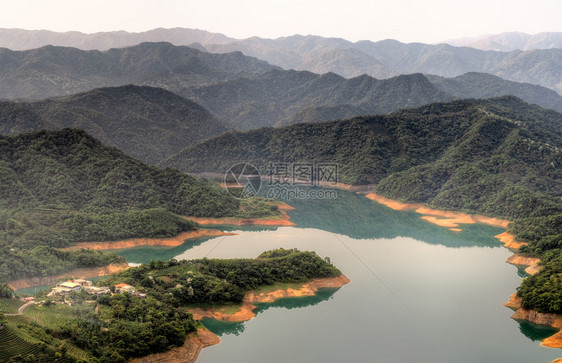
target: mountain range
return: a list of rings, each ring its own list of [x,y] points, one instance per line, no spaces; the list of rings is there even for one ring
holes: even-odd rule
[[[131,85],[101,88],[73,95],[39,101],[16,102],[12,101],[0,102],[0,134],[10,135],[44,129],[81,128],[108,145],[118,147],[130,155],[151,164],[155,164],[189,145],[233,129],[252,129],[267,126],[280,126],[301,122],[317,122],[363,115],[387,113],[403,108],[415,107],[434,102],[448,101],[454,98],[484,98],[511,94],[533,103],[562,112],[562,97],[543,87],[507,81],[491,75],[473,73],[450,79],[419,74],[395,77],[387,80],[377,80],[366,75],[349,80],[334,74],[318,75],[302,71],[282,71],[278,70],[248,78],[243,78],[207,86],[194,87],[182,91],[197,103],[161,88]]]
[[[184,46],[174,46],[169,43],[143,43],[132,47],[113,49],[104,52],[96,51],[85,51],[74,48],[49,46],[27,51],[14,51],[4,48],[0,49],[0,99],[43,99],[49,97],[66,95],[91,90],[95,88],[130,84],[149,85],[175,90],[199,84],[206,84],[274,70],[279,68],[257,59],[248,57],[239,52],[224,54],[212,54]]]
[[[354,116],[390,113],[399,109],[417,107],[428,103],[448,101],[457,98],[487,98],[508,95],[514,95],[528,102],[562,112],[562,97],[552,90],[539,86],[508,81],[489,74],[471,73],[452,78],[447,78],[418,74],[404,75],[382,80],[378,80],[367,75],[346,79],[333,73],[319,75],[304,71],[272,71],[265,74],[182,90],[181,94],[199,103],[220,119],[230,124],[233,129],[245,130],[268,126],[280,126],[301,122],[314,122],[348,118]]]
[[[346,79],[333,73],[320,75],[304,71],[273,71],[250,78],[242,78],[217,84],[186,89],[182,93],[208,109],[222,120],[227,120],[234,128],[243,130],[275,125],[308,107],[332,107],[330,115],[332,119],[344,116],[347,109],[352,115],[386,113],[405,107],[412,107],[453,98],[434,86],[421,74],[405,75],[383,80],[378,80],[368,76]]]
[[[57,32],[46,30],[29,30],[0,28],[0,47],[8,48],[14,50],[28,50],[42,47],[48,45],[71,47],[86,50],[107,50],[111,48],[121,48],[136,45],[145,42],[168,42],[178,45],[190,45],[194,43],[207,44],[222,44],[231,42],[236,40],[221,34],[196,29],[176,28],[169,29],[159,28],[143,32],[133,33],[124,31],[102,32],[89,34],[76,31],[64,32]]]
[[[320,75],[305,71],[284,70],[240,53],[212,54],[184,46],[174,46],[168,43],[145,43],[132,47],[101,52],[49,46],[31,51],[17,52],[4,49],[0,51],[6,61],[0,77],[0,98],[8,99],[21,98],[28,99],[67,95],[90,90],[99,86],[121,86],[130,83],[163,87],[200,104],[196,105],[169,93],[132,87],[101,91],[42,102],[24,102],[17,105],[2,103],[3,122],[0,126],[0,132],[11,134],[18,132],[36,130],[42,123],[44,128],[81,127],[104,142],[121,148],[133,156],[150,163],[156,162],[191,143],[230,129],[244,129],[347,118],[360,115],[387,113],[400,109],[460,98],[486,98],[512,94],[532,103],[562,112],[562,98],[555,92],[539,86],[508,81],[486,74],[469,73],[451,79],[421,74],[404,75],[381,80],[365,75],[350,79],[331,73]],[[206,108],[218,121],[208,115],[200,117],[181,109],[180,104],[189,108]],[[160,120],[160,126],[147,123],[147,119]],[[167,121],[187,124],[173,126]],[[138,123],[139,127],[128,127]]]
[[[351,42],[344,39],[297,35],[272,39],[254,37],[241,40],[233,39],[223,35],[199,30],[176,28],[172,29],[156,29],[142,33],[113,32],[90,34],[76,33],[60,33],[11,29],[0,29],[1,46],[16,50],[34,48],[49,44],[61,45],[87,49],[107,50],[113,47],[133,46],[142,42],[166,41],[176,45],[191,45],[200,50],[205,49],[214,53],[225,53],[239,51],[285,69],[306,70],[316,73],[333,72],[347,78],[368,74],[377,78],[387,78],[402,74],[421,73],[447,77],[454,77],[470,72],[490,73],[512,81],[531,83],[546,87],[562,93],[562,50],[556,49],[561,47],[561,33],[544,33],[533,36],[511,33],[490,37],[487,43],[509,44],[504,46],[479,46],[484,49],[501,48],[497,50],[485,50],[468,47],[455,47],[448,44],[441,44],[403,43],[393,40]],[[100,84],[97,86],[107,86],[116,84]]]
[[[554,49],[506,52],[488,51],[465,47],[455,47],[445,44],[434,45],[418,43],[405,44],[395,40],[349,42],[344,39],[297,35],[273,40],[257,38],[251,38],[225,44],[204,46],[210,51],[221,53],[227,51],[240,51],[247,55],[262,59],[286,69],[300,69],[315,72],[328,70],[346,77],[355,77],[371,69],[367,74],[377,78],[386,78],[400,74],[421,73],[449,77],[453,77],[469,72],[478,72],[494,74],[508,80],[537,84],[562,93],[562,49]]]

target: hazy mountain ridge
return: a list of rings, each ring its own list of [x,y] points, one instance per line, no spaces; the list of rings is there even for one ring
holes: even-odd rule
[[[142,87],[129,85],[115,88],[103,88],[62,98],[26,103],[0,102],[0,134],[15,134],[45,129],[78,128],[83,129],[103,142],[121,149],[131,156],[153,164],[187,146],[196,142],[227,131],[227,127],[210,114],[207,110],[195,103],[165,90],[146,86]]]
[[[218,52],[238,50],[286,69],[304,69],[311,70],[318,69],[329,70],[345,77],[352,77],[356,75],[356,66],[358,58],[362,60],[361,69],[371,69],[370,75],[377,78],[385,78],[400,74],[421,73],[449,77],[453,77],[469,72],[490,73],[509,80],[537,84],[562,92],[562,49],[504,52],[486,51],[465,47],[455,47],[445,44],[433,45],[418,43],[405,44],[394,40],[350,42],[342,39],[311,36],[294,36],[272,40],[251,38],[222,45],[206,45],[207,50]],[[328,62],[320,53],[331,51],[332,58]],[[370,64],[369,59],[373,60]]]
[[[15,50],[28,50],[42,47],[48,45],[72,47],[84,50],[107,50],[111,48],[119,48],[136,45],[145,42],[169,42],[175,45],[189,45],[193,43],[208,44],[223,44],[236,40],[219,33],[214,33],[196,29],[178,28],[167,29],[159,28],[137,33],[123,31],[101,32],[88,34],[76,31],[64,32],[58,32],[43,30],[4,29],[0,28],[0,47]]]
[[[505,81],[493,76],[471,74],[448,80],[429,76],[431,83],[421,74],[404,75],[381,80],[365,75],[347,79],[334,73],[316,74],[306,71],[284,70],[238,52],[222,54],[212,54],[183,46],[177,47],[167,43],[143,43],[138,46],[101,52],[51,46],[24,52],[15,52],[0,48],[0,60],[5,66],[0,74],[0,98],[44,98],[77,93],[100,87],[119,86],[132,83],[160,87],[173,91],[202,105],[231,128],[248,129],[307,121],[322,121],[361,115],[389,113],[402,108],[415,107],[434,102],[442,102],[457,98],[483,98],[514,94],[528,102],[562,111],[562,98],[552,91],[536,86]],[[124,148],[126,152],[149,162],[155,162],[168,155],[166,149],[174,145],[184,147],[185,143],[172,142],[158,150],[141,150],[138,145],[132,148],[125,143],[118,142],[92,127],[93,114],[81,120],[70,121],[68,112],[64,126],[79,127],[90,123],[88,131],[105,142]],[[14,124],[16,117],[5,109],[4,132],[11,133],[38,129],[30,126],[30,117],[24,117],[19,110],[22,121],[19,125]],[[400,57],[404,51],[400,43],[386,40],[386,57]],[[44,119],[44,128],[56,128],[50,120]],[[321,40],[320,48],[327,42],[338,43],[337,39]],[[315,38],[301,37],[301,42],[316,42]],[[201,139],[192,132],[186,140]],[[213,132],[202,132],[202,136],[213,136]],[[142,136],[142,141],[155,140]],[[426,45],[418,45],[423,52]],[[218,130],[213,125],[209,131]],[[145,117],[139,113],[139,121]]]
[[[507,52],[517,50],[530,50],[541,49],[562,48],[562,32],[543,32],[535,34],[530,34],[519,32],[507,32],[498,34],[486,35],[472,38],[454,39],[441,42],[457,46],[464,46],[484,50],[490,50]]]
[[[333,72],[349,78],[365,73],[377,78],[386,78],[402,74],[421,73],[449,77],[455,77],[468,72],[490,73],[512,81],[523,82],[541,85],[562,93],[562,50],[550,48],[562,47],[560,33],[541,33],[527,39],[528,45],[522,47],[525,51],[512,49],[508,52],[490,51],[466,47],[456,47],[445,44],[436,45],[417,43],[406,44],[395,40],[370,41],[366,40],[354,43],[340,38],[326,38],[318,36],[304,36],[298,35],[273,39],[266,39],[255,37],[239,40],[229,38],[223,35],[190,29],[177,28],[175,29],[156,29],[142,33],[113,32],[93,34],[91,38],[107,39],[104,46],[98,49],[126,46],[148,41],[168,41],[177,45],[189,45],[193,43],[199,43],[211,52],[218,53],[241,51],[246,55],[255,57],[286,69],[308,70],[319,73]],[[41,32],[4,30],[8,42],[13,33],[13,39],[42,38]],[[66,39],[59,33],[46,32],[42,42],[29,42],[30,46],[39,46],[39,44],[58,44],[56,39]],[[508,39],[495,42],[515,44],[526,38],[524,34],[508,33],[502,37]],[[89,37],[80,33],[69,33],[67,41],[60,40],[61,44],[82,47],[73,37],[84,39]],[[5,45],[22,49],[17,44],[27,44],[23,40]],[[98,87],[118,84],[97,84]],[[74,78],[68,77],[67,82],[72,83]],[[130,39],[125,42],[113,39]],[[84,91],[83,88],[72,92]],[[135,83],[131,80],[125,83]],[[549,48],[539,50],[535,48]]]
[[[132,84],[156,86],[172,90],[176,90],[190,86],[210,83],[273,70],[278,68],[258,59],[247,57],[238,52],[223,54],[211,54],[184,46],[174,46],[169,43],[145,43],[128,48],[112,49],[105,52],[95,51],[84,51],[74,48],[48,46],[28,51],[13,51],[4,48],[0,50],[0,62],[3,66],[0,72],[0,99],[16,99],[20,98],[41,99],[86,91],[96,88]]]
[[[323,107],[333,107],[345,105],[353,106],[356,110],[370,114],[387,113],[406,107],[413,107],[433,102],[451,99],[452,97],[437,89],[422,74],[405,75],[383,80],[378,80],[368,76],[346,79],[333,73],[319,75],[304,71],[274,71],[250,78],[243,78],[218,84],[184,90],[183,94],[201,104],[221,119],[226,120],[236,129],[249,129],[275,125],[280,121],[312,105]]]
[[[552,109],[558,112],[562,112],[562,96],[555,92],[547,88],[532,84],[508,81],[494,75],[482,73],[471,72],[452,78],[447,78],[430,75],[426,75],[429,81],[441,90],[458,98],[489,98],[507,95],[512,95],[522,99],[526,102],[536,104],[542,107]]]
[[[434,102],[443,102],[458,98],[485,98],[514,95],[529,103],[535,103],[543,107],[562,112],[562,97],[555,92],[543,87],[507,81],[493,75],[472,73],[451,79],[418,74],[406,75],[380,80],[365,75],[350,79],[345,79],[334,74],[317,75],[302,71],[274,71],[247,79],[240,79],[212,85],[191,88],[181,93],[203,105],[222,120],[229,122],[232,128],[243,130],[267,126],[281,126],[301,122],[314,122],[348,118],[362,115],[385,114],[404,108],[411,108]]]

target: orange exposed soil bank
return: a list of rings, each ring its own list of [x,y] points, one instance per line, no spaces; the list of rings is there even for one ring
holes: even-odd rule
[[[510,296],[510,300],[503,305],[517,310],[515,312],[511,317],[516,320],[527,320],[537,324],[545,325],[549,325],[560,330],[562,327],[562,316],[557,314],[552,314],[540,313],[533,310],[529,310],[521,308],[521,298],[516,296],[516,292]],[[540,345],[553,348],[562,348],[562,331],[561,331],[543,340]]]
[[[454,231],[460,231],[459,226],[461,224],[469,224],[480,223],[503,228],[507,228],[509,221],[504,219],[494,218],[478,215],[472,215],[462,212],[446,211],[429,208],[417,203],[404,203],[381,196],[373,192],[366,195],[367,198],[382,204],[394,210],[412,210],[422,215],[421,218],[431,223],[444,227],[449,228]]]
[[[286,289],[258,293],[254,292],[250,292],[246,294],[245,299],[246,300],[252,303],[271,303],[278,299],[282,298],[291,297],[312,296],[321,288],[339,288],[351,281],[343,274],[334,278],[325,278],[315,279],[298,289],[294,289],[290,288]]]
[[[189,309],[189,311],[193,316],[195,320],[200,320],[206,317],[211,318],[218,320],[230,322],[240,322],[247,321],[255,317],[255,313],[253,311],[257,308],[248,301],[245,298],[239,310],[233,313],[228,313],[226,308],[221,307],[213,308],[214,307],[204,308],[194,307]]]
[[[286,210],[291,210],[295,208],[285,203],[279,203],[277,205],[282,214],[280,217],[265,218],[261,219],[257,218],[232,218],[228,217],[220,218],[189,217],[183,217],[203,225],[256,225],[279,226],[294,226],[295,224],[289,220],[290,218],[286,212]]]
[[[233,233],[229,233],[218,230],[198,229],[199,230],[184,232],[174,237],[168,238],[136,238],[118,241],[94,242],[80,242],[73,246],[64,249],[69,250],[74,250],[84,248],[84,249],[105,250],[130,248],[140,246],[162,246],[175,247],[184,244],[186,239],[198,237],[205,237],[231,235],[236,235]]]
[[[541,262],[539,258],[527,257],[516,254],[514,254],[507,259],[506,262],[515,265],[530,266],[525,269],[526,273],[530,275],[534,275],[538,273],[543,266],[539,266],[540,261]]]
[[[373,192],[366,195],[367,198],[377,202],[395,210],[413,210],[424,207],[420,204],[404,203],[387,198]]]
[[[280,298],[290,297],[311,296],[315,294],[318,289],[323,288],[339,288],[351,281],[343,274],[334,278],[323,278],[315,279],[304,285],[298,289],[284,289],[267,292],[258,293],[250,291],[245,295],[241,309],[232,314],[227,313],[225,309],[217,308],[191,308],[190,311],[193,315],[194,319],[199,320],[205,317],[212,318],[219,320],[233,322],[243,322],[251,319],[256,316],[253,311],[256,307],[253,303],[273,302]]]
[[[171,350],[167,352],[154,354],[140,358],[137,358],[130,361],[132,363],[168,363],[177,362],[192,363],[196,361],[201,350],[206,347],[220,343],[220,338],[213,333],[206,329],[199,329],[196,334],[190,333],[183,346]]]
[[[341,183],[333,183],[321,181],[320,182],[319,180],[318,185],[327,188],[332,188],[344,190],[352,192],[363,193],[368,193],[376,187],[377,186],[373,184],[365,185],[353,185]]]
[[[504,245],[504,246],[508,248],[517,250],[518,249],[523,245],[527,245],[529,243],[515,241],[515,239],[514,235],[506,231],[494,237],[500,240]]]
[[[120,264],[111,264],[107,266],[90,268],[83,268],[72,270],[63,274],[52,276],[40,277],[36,277],[25,279],[16,280],[9,283],[9,285],[13,290],[17,290],[30,287],[54,284],[56,282],[67,277],[82,278],[88,278],[101,276],[105,276],[116,273],[128,268],[127,263],[122,263]]]

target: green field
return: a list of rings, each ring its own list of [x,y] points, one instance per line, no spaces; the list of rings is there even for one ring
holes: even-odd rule
[[[0,299],[0,312],[13,314],[17,313],[19,307],[23,305],[24,303],[23,301],[16,299]]]
[[[5,362],[11,359],[15,361],[52,362],[44,357],[52,357],[55,351],[59,351],[63,346],[66,350],[66,355],[56,361],[61,362],[89,361],[93,358],[83,350],[67,342],[62,342],[57,339],[46,340],[46,345],[31,332],[27,330],[30,326],[29,323],[36,323],[46,327],[54,327],[59,324],[58,319],[64,319],[59,323],[71,321],[73,318],[63,318],[64,314],[68,316],[72,314],[71,307],[65,306],[52,306],[47,308],[34,305],[28,308],[23,315],[17,316],[6,316],[7,323],[4,326],[0,325],[0,362]]]
[[[22,316],[29,322],[33,322],[45,328],[55,329],[73,321],[76,319],[74,313],[76,309],[65,305],[54,305],[46,307],[44,306],[32,305],[27,308]]]

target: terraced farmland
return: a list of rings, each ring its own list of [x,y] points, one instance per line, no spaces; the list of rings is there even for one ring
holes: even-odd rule
[[[65,346],[67,350],[67,355],[73,357],[77,360],[89,361],[93,358],[90,355],[83,350],[67,342],[64,344],[64,348]]]
[[[5,313],[14,314],[18,312],[18,308],[24,304],[24,302],[20,300],[16,299],[0,299],[0,312]]]
[[[46,307],[36,305],[32,305],[26,309],[22,316],[29,322],[34,322],[43,327],[46,328],[56,329],[73,321],[76,319],[70,310],[73,309],[65,305],[54,305]]]
[[[25,336],[20,332],[13,328],[8,324],[0,329],[0,362],[6,361],[10,358],[19,355],[25,356],[31,354],[36,354],[40,352],[40,342],[28,336]]]

